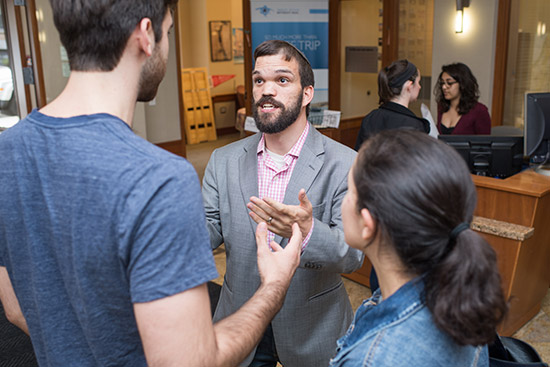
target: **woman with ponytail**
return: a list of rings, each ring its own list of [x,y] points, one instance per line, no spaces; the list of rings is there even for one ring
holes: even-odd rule
[[[486,345],[492,341],[496,327],[505,315],[506,309],[494,252],[488,243],[470,228],[476,201],[476,190],[464,161],[452,148],[437,140],[416,131],[399,130],[381,132],[367,141],[359,152],[348,178],[348,191],[342,205],[342,217],[346,242],[351,246],[362,250],[372,263],[378,275],[380,287],[357,311],[353,322],[345,336],[338,341],[337,355],[331,360],[330,366],[488,366],[488,354]]]
[[[428,121],[415,115],[408,107],[410,102],[416,101],[421,88],[420,83],[420,73],[414,64],[406,60],[398,60],[381,70],[378,75],[378,82],[379,108],[371,112],[363,119],[358,136],[356,141],[355,150],[359,150],[363,142],[375,133],[385,130],[402,128],[409,129],[418,130],[426,133],[430,133],[430,126]]]

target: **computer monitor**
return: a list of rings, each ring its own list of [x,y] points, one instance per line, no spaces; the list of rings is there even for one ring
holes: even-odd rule
[[[550,92],[544,93],[525,93],[524,128],[524,155],[530,157],[530,163],[539,164],[548,163],[550,148]]]
[[[445,135],[441,134],[437,137],[456,149],[466,162],[472,174],[500,178],[506,178],[520,171],[523,163],[523,136],[470,135]]]

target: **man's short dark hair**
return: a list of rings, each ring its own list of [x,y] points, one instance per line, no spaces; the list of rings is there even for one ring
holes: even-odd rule
[[[149,18],[152,23],[156,43],[162,38],[162,24],[169,8],[173,10],[178,0],[50,0],[54,16],[54,22],[59,33],[61,41],[67,52],[71,70],[76,71],[111,71],[117,66],[131,33],[143,18]]]
[[[282,54],[284,56],[286,61],[296,60],[299,66],[300,82],[303,89],[308,86],[314,87],[314,76],[312,68],[309,62],[303,53],[300,51],[293,45],[285,41],[279,40],[269,40],[260,44],[254,51],[254,59],[264,56],[270,56]],[[306,115],[309,115],[310,105],[308,104],[306,108]]]

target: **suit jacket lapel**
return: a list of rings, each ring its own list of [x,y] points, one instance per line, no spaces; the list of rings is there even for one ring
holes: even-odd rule
[[[238,175],[244,204],[246,205],[249,201],[251,196],[258,196],[258,183],[257,160],[257,147],[261,137],[261,133],[257,133],[254,139],[250,139],[250,143],[244,146],[243,147],[243,153],[239,158],[239,172],[234,173]],[[250,216],[249,220],[253,230],[253,233],[255,233],[256,224]]]
[[[306,191],[309,196],[309,190],[312,184],[319,173],[324,163],[324,147],[322,141],[322,134],[317,131],[311,124],[310,129],[307,137],[296,164],[286,190],[283,203],[291,205],[299,205],[298,193],[303,187]],[[288,240],[286,238],[283,243],[281,236],[275,236],[275,241],[285,245]]]

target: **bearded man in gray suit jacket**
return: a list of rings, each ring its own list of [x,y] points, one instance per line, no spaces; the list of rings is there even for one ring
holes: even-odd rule
[[[273,240],[284,247],[289,240],[292,223],[298,223],[303,237],[301,261],[287,294],[283,307],[271,323],[257,349],[240,366],[276,366],[277,360],[287,367],[314,367],[327,366],[335,351],[337,339],[344,334],[352,319],[352,309],[340,275],[359,269],[363,259],[361,252],[350,248],[344,241],[340,208],[347,189],[347,174],[356,152],[320,134],[307,120],[309,105],[314,95],[314,80],[312,68],[303,54],[286,41],[265,41],[254,52],[256,62],[253,74],[253,113],[260,133],[214,151],[207,166],[203,182],[203,197],[212,247],[216,248],[225,242],[226,256],[226,274],[214,320],[219,320],[232,313],[250,298],[260,283],[256,262],[254,233],[257,223],[266,222],[268,226],[268,241]]]

